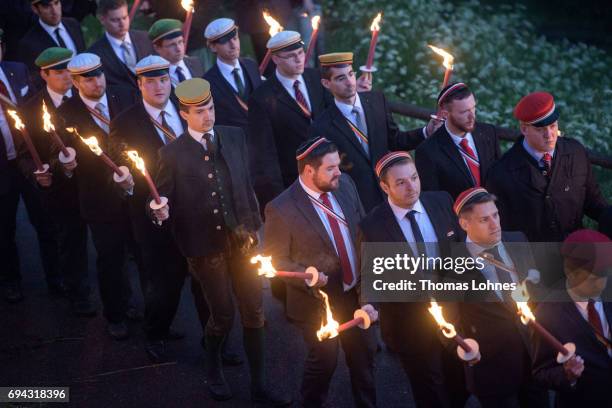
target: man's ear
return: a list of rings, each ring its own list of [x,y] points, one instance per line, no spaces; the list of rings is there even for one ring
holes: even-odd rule
[[[179,110],[179,114],[183,120],[187,121],[188,117],[188,113],[182,110]]]
[[[379,184],[381,188],[385,193],[385,194],[389,195],[389,187],[386,182],[385,182],[381,179],[379,182]]]
[[[327,89],[329,89],[330,85],[330,80],[322,78],[321,81],[322,86]]]
[[[459,224],[463,230],[467,232],[468,222],[468,220],[463,217],[460,217],[458,218]]]

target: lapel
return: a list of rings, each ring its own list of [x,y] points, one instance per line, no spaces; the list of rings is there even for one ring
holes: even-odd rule
[[[548,183],[545,176],[542,175],[534,158],[526,151],[522,145],[522,137],[514,145],[509,152],[513,152],[513,159],[511,166],[510,171],[515,174],[514,178],[517,183],[521,184],[527,188],[543,194],[552,183]]]
[[[21,94],[20,89],[15,89],[15,86],[19,87],[15,78],[15,73],[8,64],[6,64],[2,61],[0,61],[0,68],[4,73],[8,83],[6,85],[12,92],[15,97],[17,102],[19,102],[21,98]]]
[[[580,313],[577,308],[577,306],[569,296],[568,294],[568,301],[563,303],[564,305],[566,316],[568,322],[573,322],[576,326],[580,328],[580,332],[585,333],[592,343],[596,344],[599,349],[603,350],[607,355],[607,351],[605,347],[597,338],[595,334],[593,329],[589,323]],[[609,306],[606,315],[609,316]],[[604,303],[604,311],[605,309],[605,305]]]
[[[191,58],[192,57],[185,56],[183,60],[186,66],[190,72],[192,78],[198,78],[202,76],[203,74],[199,68],[199,67],[195,59]]]
[[[143,139],[145,139],[147,143],[152,143],[155,145],[155,149],[159,149],[164,146],[164,144],[160,137],[156,127],[151,121],[151,118],[149,114],[146,110],[143,103],[141,98],[138,103],[139,105],[139,114],[138,121],[139,123],[137,129],[141,130],[139,133]],[[187,128],[184,125],[185,133]],[[177,137],[181,135],[177,135]]]
[[[386,227],[386,230],[390,239],[386,242],[396,242],[407,243],[406,239],[387,200],[386,198],[380,207],[381,211],[380,218]],[[408,251],[412,253],[409,246],[407,244]]]
[[[211,69],[211,75],[214,80],[219,86],[220,91],[226,94],[226,98],[235,99],[236,93],[232,87],[225,78],[221,72],[216,62]]]
[[[442,222],[447,219],[446,218],[440,209],[438,204],[432,196],[426,193],[422,193],[419,198],[422,203],[425,210],[433,226],[439,243],[448,240],[446,228],[448,228],[447,224]]]
[[[339,204],[342,211],[347,222],[353,244],[357,235],[357,225],[359,220],[356,220],[354,216],[354,212],[351,208],[351,198],[347,192],[345,187],[345,183],[341,181],[338,190],[333,192],[333,196],[335,197]]]
[[[278,96],[278,100],[287,106],[301,117],[310,122],[310,120],[304,113],[293,98],[283,86],[277,78],[275,73],[269,80],[274,88],[274,93]],[[310,97],[310,91],[309,94]],[[311,102],[312,105],[312,99]]]
[[[342,113],[338,108],[334,102],[333,105],[330,107],[332,115],[332,123],[340,132],[357,150],[369,163],[370,157],[366,153],[366,152],[357,138],[357,137],[353,131],[349,126],[346,119]]]
[[[546,192],[549,193],[554,186],[559,186],[567,182],[570,178],[570,174],[567,174],[567,170],[571,167],[571,157],[570,153],[566,151],[565,146],[562,141],[557,141],[556,148],[553,159],[552,164],[551,176],[546,188]]]
[[[256,68],[251,69],[251,67],[255,67],[256,66],[245,62],[243,59],[240,59],[240,63],[246,76],[248,76],[249,80],[250,80],[252,89],[251,92],[253,92],[261,82],[261,78],[259,72]]]
[[[483,179],[485,166],[488,162],[490,148],[489,147],[489,141],[487,136],[483,133],[481,128],[476,124],[472,133],[471,132],[476,148],[476,154],[478,155],[481,175],[481,180]]]
[[[84,49],[84,45],[81,41],[81,35],[75,29],[74,30],[72,25],[67,23],[64,18],[63,20],[62,18],[62,22],[65,28],[73,42],[77,50],[77,53]]]
[[[319,235],[325,245],[335,253],[335,248],[329,237],[328,233],[323,224],[306,193],[297,179],[291,186],[291,195],[298,209]]]
[[[442,150],[461,173],[466,181],[472,185],[473,183],[472,177],[458,149],[449,133],[446,130],[444,126],[443,126],[437,138],[438,143]]]
[[[42,42],[46,45],[45,49],[51,47],[58,47],[58,46],[55,41],[49,33],[45,30],[43,28],[40,24],[38,19],[35,20],[34,26],[37,31],[38,36]]]
[[[360,93],[359,95],[364,112],[368,134],[368,142],[370,154],[371,157],[379,157],[386,153],[388,149],[386,147],[386,133],[381,137],[379,137],[379,131],[385,128],[382,124],[378,123],[377,118],[377,112],[370,98],[370,93]]]
[[[102,61],[106,61],[106,66],[111,66],[115,69],[123,72],[117,72],[117,75],[128,78],[133,85],[137,87],[136,77],[118,57],[115,53],[108,39],[105,34],[103,34],[102,43],[102,50],[105,56],[100,56]],[[135,42],[133,40],[133,36],[131,36],[133,46],[134,46],[137,55],[137,50]]]
[[[236,191],[237,187],[243,185],[243,181],[238,178],[238,175],[242,173],[239,168],[236,168],[237,163],[241,163],[240,150],[238,146],[233,146],[233,140],[231,137],[227,137],[216,127],[214,127],[214,133],[217,140],[217,146],[219,146],[219,151],[227,166],[229,171],[232,184],[232,188]]]
[[[99,130],[100,134],[107,136],[109,135],[101,128],[93,118],[87,107],[78,93],[74,97],[77,110],[82,113],[82,120],[86,122],[89,128],[94,128]],[[45,93],[46,95],[46,90]],[[110,111],[110,106],[109,108]],[[110,105],[110,101],[109,104]]]

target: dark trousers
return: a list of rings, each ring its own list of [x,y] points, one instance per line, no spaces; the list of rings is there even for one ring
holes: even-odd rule
[[[302,323],[302,329],[303,337],[307,347],[307,353],[301,390],[303,407],[319,407],[323,406],[328,396],[329,386],[337,364],[339,345],[343,349],[350,375],[354,404],[358,407],[376,407],[375,367],[376,339],[374,329],[363,330],[359,328],[353,328],[341,333],[338,337],[319,341],[316,334],[321,324],[312,324]],[[344,299],[337,302],[330,298],[334,318],[341,323],[352,319],[354,310],[358,308],[357,296],[353,291],[344,295],[350,297],[354,299]]]
[[[262,285],[261,278],[248,262],[247,258],[237,250],[229,249],[224,252],[209,256],[188,258],[189,270],[193,277],[199,284],[210,313],[204,334],[212,336],[224,336],[228,334],[232,326],[235,312],[232,293],[236,295],[243,328],[262,328],[264,324]]]
[[[129,300],[131,296],[131,290],[126,269],[127,251],[132,244],[129,224],[126,219],[110,222],[88,222],[97,254],[96,263],[99,290],[103,306],[103,312],[106,319],[112,323],[117,323],[125,320]],[[134,258],[141,257],[138,252]]]
[[[88,262],[87,239],[88,238],[87,225],[77,213],[73,214],[54,215],[53,219],[55,223],[57,231],[59,256],[65,283],[68,289],[69,296],[72,300],[79,301],[83,301],[88,299],[90,294],[90,287],[88,271]]]
[[[486,396],[488,397],[477,396],[482,408],[548,408],[550,405],[547,390],[544,389],[532,383],[527,383],[522,386],[517,393],[503,396]]]
[[[18,283],[22,280],[19,265],[19,257],[15,237],[18,205],[20,196],[23,199],[30,222],[36,231],[42,264],[47,284],[52,285],[58,284],[61,280],[56,234],[54,226],[50,216],[43,204],[40,191],[19,172],[13,159],[4,171],[8,171],[8,188],[0,194],[0,250],[3,254],[3,266],[0,270],[0,282],[11,283]]]

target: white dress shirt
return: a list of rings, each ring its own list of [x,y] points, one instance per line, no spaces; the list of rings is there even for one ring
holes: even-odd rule
[[[144,106],[147,113],[161,125],[162,123],[162,117],[161,112],[164,111],[165,113],[165,120],[169,127],[171,127],[177,137],[183,134],[184,130],[181,122],[180,117],[176,109],[173,104],[169,101],[167,102],[165,107],[161,109],[154,107],[148,103],[143,99]],[[166,140],[166,135],[159,129],[155,126],[156,131],[164,144],[165,144]]]
[[[500,283],[500,280],[498,276],[496,267],[485,260],[485,267],[480,271],[486,280],[492,283]],[[477,244],[468,236],[466,239],[466,245],[470,254],[471,254],[474,259],[478,257],[484,251],[490,248]],[[514,269],[514,264],[503,243],[501,241],[496,245],[503,263],[510,268]],[[506,272],[510,275],[512,282],[517,283],[519,282],[519,276],[515,273]],[[496,290],[496,295],[503,301],[503,296],[502,291]]]
[[[594,299],[594,306],[595,310],[599,316],[602,326],[604,338],[605,337],[610,340],[611,338],[610,327],[606,317],[602,301],[598,298]],[[567,292],[574,302],[579,312],[584,319],[590,324],[588,317],[588,299],[584,299],[580,296],[576,294],[569,288],[567,288],[567,281],[566,283]],[[612,357],[612,350],[608,348],[608,354]]]
[[[205,132],[199,132],[192,129],[188,127],[187,131],[191,136],[191,137],[199,143],[203,145],[206,150],[209,150],[207,145],[207,141],[204,137],[204,134],[207,133],[211,134],[210,140],[214,143],[215,136],[214,129],[210,129],[209,131]]]
[[[95,111],[97,111],[96,106],[101,103],[106,116],[110,121],[110,114],[108,102],[106,93],[98,100],[94,100],[87,98],[80,93],[79,94],[81,99],[86,106]],[[108,129],[108,125],[103,122],[92,114],[90,114],[93,119],[100,128],[104,129]]]
[[[112,36],[107,32],[105,30],[105,35],[111,46],[114,52],[121,62],[126,63],[123,49],[121,46],[123,42],[125,42],[130,45],[132,51],[137,62],[138,60],[136,53],[136,51],[131,40],[129,32],[128,31],[123,39],[118,39]]]
[[[16,152],[12,136],[11,129],[11,122],[9,122],[9,118],[4,114],[7,110],[5,107],[4,109],[0,108],[0,131],[5,142],[7,156],[8,160],[12,160],[16,158]],[[16,103],[17,101],[12,89],[6,76],[1,67],[0,68],[0,81],[2,81],[8,90],[9,96],[12,102]]]
[[[346,292],[356,285],[357,268],[356,253],[350,231],[348,226],[338,221],[338,224],[344,241],[351,267],[353,278],[351,284],[347,286],[343,281],[343,287]],[[338,252],[329,221],[325,212],[320,207],[313,203],[312,205],[324,226],[329,237],[336,250],[336,254]],[[335,213],[344,218],[344,214],[339,204],[334,195],[330,192],[328,196],[332,205],[332,208]],[[306,193],[320,202],[321,202],[320,197],[322,193],[317,192],[307,187],[299,176],[300,184]]]
[[[415,237],[409,220],[406,215],[412,210],[416,211],[415,218],[421,232],[425,244],[426,256],[432,258],[439,256],[439,250],[437,245],[435,245],[438,241],[433,225],[430,218],[419,199],[410,209],[403,208],[396,205],[387,197],[388,202],[393,212],[405,238],[412,250],[413,254],[417,254],[418,250]]]
[[[450,131],[446,123],[446,121],[444,125],[448,133],[451,137],[458,149],[461,149],[460,144],[463,139],[467,139],[469,147],[471,148],[478,161],[479,158],[475,143],[471,134],[471,133],[467,132],[464,137],[454,134]],[[467,163],[465,159],[465,158],[462,157],[467,167]]]
[[[219,69],[224,78],[232,87],[238,93],[238,88],[235,81],[233,73],[232,73],[235,68],[238,68],[238,73],[241,79],[244,86],[246,87],[246,83],[243,71],[238,59],[235,60],[234,65],[230,65],[224,62],[217,58],[216,62]],[[293,95],[293,89],[290,93],[290,95]]]
[[[179,84],[179,80],[177,72],[177,67],[180,67],[185,80],[192,79],[192,76],[190,71],[186,65],[183,58],[176,64],[170,64],[169,71],[171,81],[173,86],[177,86]]]
[[[293,85],[295,81],[294,79],[290,79],[281,75],[277,68],[275,73],[276,77],[294,100],[296,100],[295,93]],[[297,79],[299,82],[299,88],[301,92],[306,100],[308,104],[309,109],[312,110],[312,105],[310,101],[308,92],[302,74]]]
[[[72,97],[72,89],[69,89],[65,94],[61,94],[54,91],[47,86],[47,91],[49,94],[51,98],[55,108],[58,108],[63,102],[63,97],[65,96],[68,98]]]
[[[39,23],[44,30],[49,34],[58,47],[60,46],[55,33],[56,28],[60,28],[59,33],[67,48],[74,52],[75,56],[78,52],[76,46],[62,22],[61,22],[56,26],[51,26],[45,23],[39,18]]]

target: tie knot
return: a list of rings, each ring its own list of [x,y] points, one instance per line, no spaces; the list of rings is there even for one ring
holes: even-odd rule
[[[498,246],[495,246],[482,251],[491,255],[492,255],[495,260],[501,261],[501,258]]]
[[[182,72],[182,68],[180,66],[176,66],[176,71],[178,72]]]
[[[212,138],[212,134],[207,132],[206,131],[203,136],[206,141],[209,142],[210,142]]]
[[[329,193],[325,192],[320,195],[320,196],[321,201],[325,204],[328,205],[330,204]]]
[[[353,106],[351,112],[355,114],[359,114],[361,111],[361,109],[357,106]]]
[[[234,74],[238,74],[240,72],[240,68],[236,67],[232,70],[233,75]]]
[[[299,80],[295,80],[295,82],[293,84],[294,89],[299,89],[300,83],[300,81]]]
[[[414,210],[410,210],[407,214],[408,219],[409,218],[413,218],[414,219],[417,213],[417,211],[413,209]]]
[[[542,160],[545,162],[550,163],[552,159],[552,156],[547,152],[543,154]]]
[[[460,140],[460,145],[463,149],[467,149],[469,148],[469,144],[467,139],[466,138],[462,138],[461,142]]]

